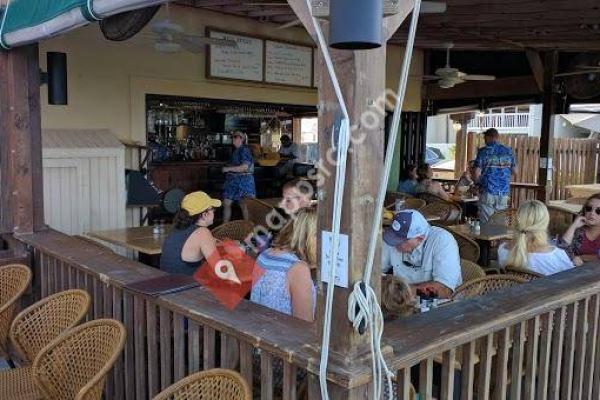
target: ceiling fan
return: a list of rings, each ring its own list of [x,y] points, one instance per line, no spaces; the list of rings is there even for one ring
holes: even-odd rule
[[[446,64],[444,67],[436,69],[435,75],[424,76],[423,80],[433,81],[437,80],[440,87],[445,89],[454,87],[455,85],[469,81],[487,81],[496,80],[495,76],[489,75],[477,75],[465,73],[456,68],[452,68],[450,65],[450,50],[453,46],[453,44],[446,44]]]

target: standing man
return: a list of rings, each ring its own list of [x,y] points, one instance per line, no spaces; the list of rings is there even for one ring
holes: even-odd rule
[[[490,128],[484,132],[484,138],[486,145],[478,150],[477,157],[475,161],[475,181],[478,181],[480,186],[479,205],[479,216],[482,224],[485,224],[494,213],[498,211],[506,210],[508,206],[511,176],[516,173],[516,164],[513,152],[510,148],[497,142],[499,134],[495,128]]]

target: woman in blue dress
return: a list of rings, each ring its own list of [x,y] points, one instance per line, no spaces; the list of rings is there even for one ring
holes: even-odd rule
[[[232,139],[235,149],[231,158],[230,165],[223,167],[223,172],[227,175],[224,186],[223,217],[223,223],[231,221],[231,209],[233,202],[237,202],[240,206],[242,213],[244,219],[249,220],[248,209],[242,200],[245,198],[254,198],[256,195],[255,184],[253,175],[254,169],[254,164],[251,151],[246,144],[246,136],[241,132],[235,132]]]

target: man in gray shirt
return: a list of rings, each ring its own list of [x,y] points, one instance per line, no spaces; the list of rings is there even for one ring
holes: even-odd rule
[[[383,232],[382,264],[382,272],[388,272],[392,269],[394,275],[403,279],[412,286],[415,291],[427,295],[434,295],[440,298],[450,298],[453,292],[462,282],[462,278],[458,245],[452,234],[440,227],[430,226],[422,214],[415,210],[404,210],[395,215],[392,225]]]

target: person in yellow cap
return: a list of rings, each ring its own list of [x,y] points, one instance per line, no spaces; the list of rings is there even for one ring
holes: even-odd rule
[[[210,197],[206,193],[199,191],[188,194],[183,198],[180,209],[174,217],[174,228],[163,244],[160,264],[160,268],[170,273],[192,275],[200,265],[201,261],[205,259],[216,250],[216,241],[208,227],[212,225],[214,220],[214,209],[221,206],[221,201]]]

